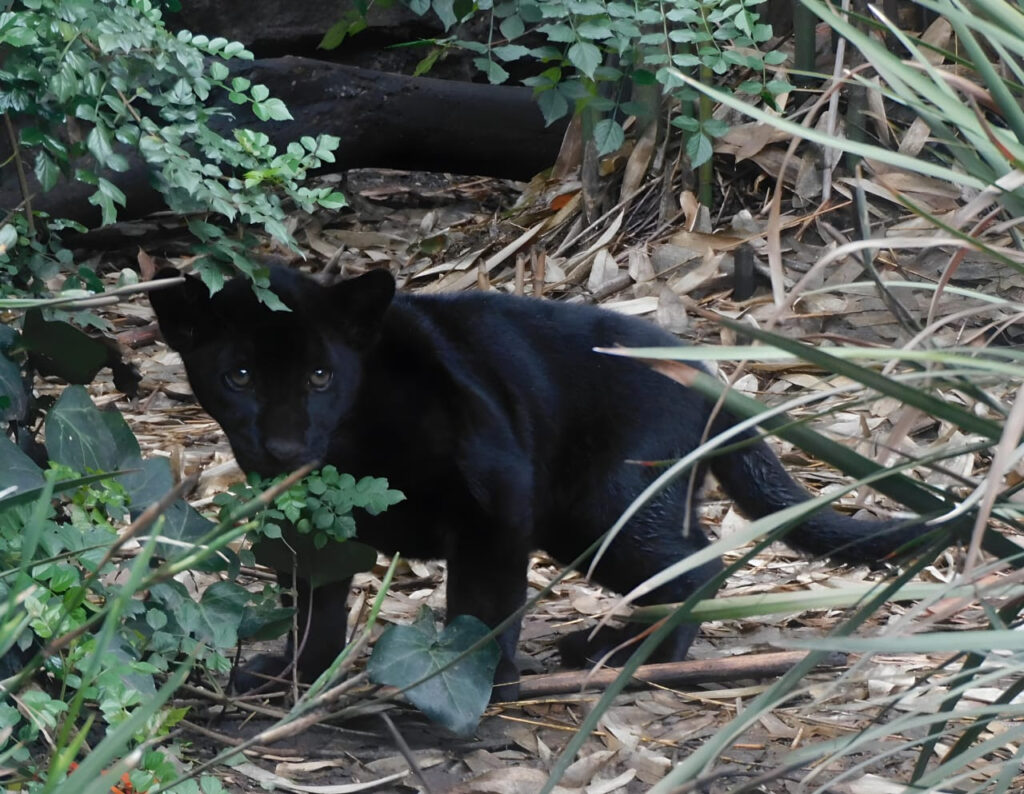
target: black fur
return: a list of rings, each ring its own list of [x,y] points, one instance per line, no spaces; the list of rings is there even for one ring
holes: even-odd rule
[[[244,281],[232,281],[212,298],[199,280],[150,294],[166,342],[181,354],[197,399],[225,430],[242,469],[266,475],[285,473],[313,459],[356,475],[384,476],[408,498],[378,517],[359,516],[359,538],[385,552],[448,560],[448,615],[471,614],[494,626],[524,605],[528,554],[541,548],[563,562],[573,560],[610,526],[658,472],[634,462],[676,459],[698,446],[711,412],[706,399],[629,359],[596,354],[593,347],[677,345],[679,340],[649,323],[596,308],[488,293],[435,296],[395,294],[392,276],[381,270],[325,288],[296,273],[279,268],[272,273],[272,289],[293,311],[272,312],[258,302]],[[684,477],[657,495],[625,528],[596,569],[596,580],[621,593],[706,545]],[[744,513],[756,519],[808,498],[765,444],[755,440],[740,451],[712,458],[708,466]],[[849,560],[877,560],[919,535],[922,530],[851,519],[824,509],[793,530],[786,540],[799,549]],[[315,676],[331,662],[344,642],[346,583],[315,591],[310,630],[297,661],[304,677]],[[640,599],[647,604],[681,601],[722,568],[716,560],[678,578]],[[515,697],[518,674],[514,662],[519,622],[500,634],[502,657],[496,677],[503,698]],[[683,659],[697,629],[685,626],[659,649],[657,660]],[[608,632],[583,654],[593,659],[623,640],[623,632]],[[310,372],[329,369],[334,378],[320,391],[310,385]],[[306,623],[310,593],[300,586],[300,627]],[[714,422],[714,433],[733,423],[724,415]],[[249,373],[246,378],[229,374],[241,367]]]

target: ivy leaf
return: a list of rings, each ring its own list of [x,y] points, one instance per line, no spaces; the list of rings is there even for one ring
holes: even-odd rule
[[[472,733],[489,701],[500,653],[496,642],[492,641],[464,656],[464,652],[491,632],[477,617],[458,615],[439,635],[433,613],[425,606],[412,626],[390,626],[377,641],[367,667],[370,678],[376,683],[403,688],[433,673],[431,678],[405,692],[406,697],[427,716],[457,734],[465,736]],[[438,672],[459,657],[463,657],[442,672]]]
[[[48,451],[52,459],[79,472],[91,471],[110,471],[117,467],[116,443],[106,423],[82,386],[71,386],[65,390],[49,412],[45,428],[45,440]]]
[[[204,638],[208,637],[216,648],[227,648],[238,644],[238,627],[241,622],[244,610],[250,594],[237,582],[221,581],[212,584],[204,591],[201,601],[201,613],[206,628]]]
[[[0,434],[0,471],[3,471],[3,483],[0,490],[4,490],[13,486],[17,492],[21,492],[42,486],[45,479],[41,470],[19,447],[4,434]]]
[[[22,378],[21,370],[18,364],[5,355],[2,345],[0,345],[0,397],[6,399],[5,405],[0,405],[0,421],[6,421],[23,418],[28,408],[30,398]],[[7,437],[1,433],[0,437]]]
[[[45,320],[40,309],[32,309],[26,312],[21,343],[29,352],[37,368],[44,374],[55,375],[72,384],[89,384],[109,358],[108,348],[101,342],[89,336],[82,331],[66,322]]]

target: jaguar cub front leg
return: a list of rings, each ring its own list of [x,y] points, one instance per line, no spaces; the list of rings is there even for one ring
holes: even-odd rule
[[[293,586],[292,574],[277,572],[278,581],[282,591],[281,601],[284,606],[296,606],[295,631],[289,631],[284,654],[258,654],[235,672],[234,687],[237,692],[247,692],[259,689],[279,689],[291,680],[293,667],[297,666],[298,680],[309,684],[332,664],[345,647],[347,638],[347,600],[351,585],[351,577],[314,588],[304,579],[295,580],[296,604],[288,592]]]

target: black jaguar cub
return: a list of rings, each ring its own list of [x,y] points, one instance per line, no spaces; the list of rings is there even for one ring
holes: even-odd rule
[[[435,296],[396,294],[393,276],[381,269],[327,288],[288,269],[274,269],[271,288],[292,311],[275,313],[259,302],[244,280],[231,281],[213,297],[195,277],[151,295],[165,341],[182,355],[196,398],[223,427],[242,470],[273,476],[314,460],[356,475],[384,476],[408,498],[379,516],[359,515],[359,538],[384,552],[448,560],[447,614],[471,614],[493,627],[520,608],[525,601],[528,554],[541,548],[563,562],[573,560],[611,526],[658,472],[635,462],[677,459],[698,446],[712,409],[704,398],[632,360],[593,353],[593,347],[677,345],[679,340],[647,322],[591,307],[489,293]],[[652,500],[623,530],[595,570],[598,583],[624,593],[664,568],[707,545],[683,477]],[[707,465],[744,513],[758,518],[809,498],[763,442],[752,441],[740,450],[712,458]],[[824,509],[787,535],[796,548],[849,560],[877,560],[917,536],[922,530],[854,520]],[[313,591],[299,583],[299,626],[310,625],[296,661],[303,678],[314,677],[333,660],[344,644],[347,582]],[[518,621],[501,633],[495,697],[512,700],[516,693]],[[641,598],[642,603],[680,602],[722,568],[716,560],[672,581]],[[659,661],[684,659],[697,628],[683,626],[658,650]],[[598,657],[629,637],[628,629],[601,633],[572,664]],[[256,672],[278,673],[286,666],[282,658],[264,657],[254,665]],[[734,420],[722,415],[712,423],[712,433],[728,427]]]

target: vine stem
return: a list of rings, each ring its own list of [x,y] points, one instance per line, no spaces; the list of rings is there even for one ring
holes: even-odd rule
[[[20,190],[23,198],[22,206],[24,210],[30,237],[35,237],[36,231],[31,205],[31,197],[20,148],[18,144],[17,135],[9,114],[5,112],[4,117],[5,126],[12,150],[12,154],[18,178]]]

